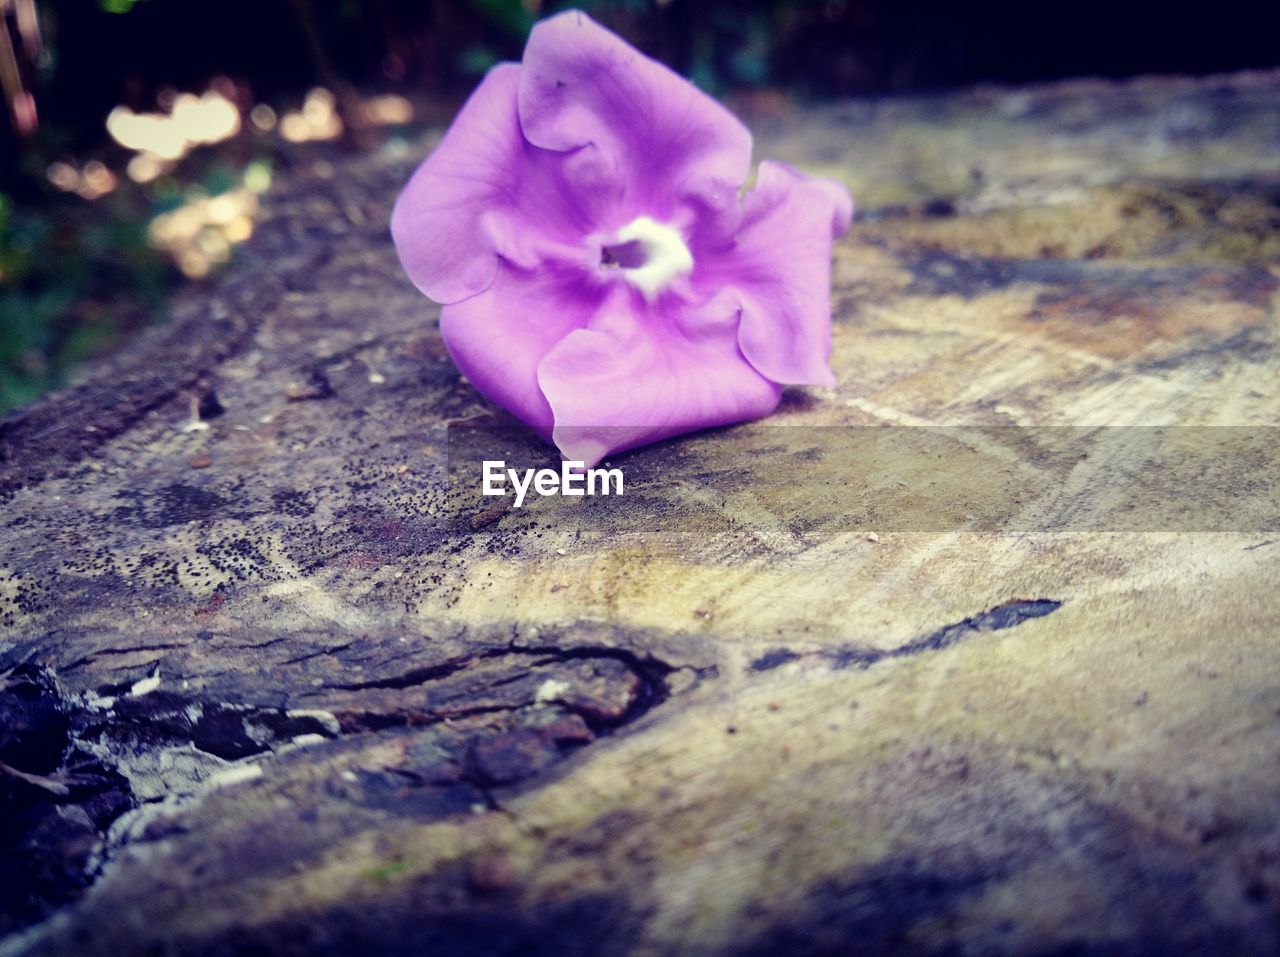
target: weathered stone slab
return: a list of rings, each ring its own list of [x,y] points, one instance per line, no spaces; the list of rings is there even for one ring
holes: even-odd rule
[[[247,253],[215,288],[180,302],[171,323],[72,389],[0,422],[0,859],[0,954],[302,953],[870,954],[896,952],[1275,953],[1280,943],[1280,531],[1275,522],[1276,450],[1265,438],[1280,422],[1280,77],[1095,83],[859,103],[754,118],[759,151],[850,183],[861,219],[835,252],[835,390],[796,391],[769,422],[703,433],[618,457],[632,491],[621,497],[486,505],[450,486],[450,424],[488,432],[503,454],[554,465],[553,452],[516,433],[461,380],[441,348],[432,309],[402,277],[385,229],[391,201],[416,157],[368,157],[298,176],[276,195]],[[1235,426],[1249,439],[1186,480],[1104,441],[1076,459],[1037,429],[1172,426],[1168,448],[1203,449],[1206,427]],[[948,450],[868,460],[861,443],[868,427],[948,426]],[[1143,481],[1104,501],[1080,483],[1110,471]]]

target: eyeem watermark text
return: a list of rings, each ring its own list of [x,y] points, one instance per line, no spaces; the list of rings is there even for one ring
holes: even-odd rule
[[[559,471],[548,468],[519,470],[507,467],[504,460],[483,460],[483,492],[484,496],[506,496],[508,481],[515,493],[514,508],[520,508],[530,490],[544,497],[554,495],[571,496],[620,495],[624,494],[624,477],[621,469],[586,468],[583,461],[563,461]]]

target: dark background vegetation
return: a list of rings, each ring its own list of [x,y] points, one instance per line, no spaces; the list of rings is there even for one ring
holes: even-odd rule
[[[761,89],[800,101],[842,96],[933,91],[984,81],[1018,83],[1081,75],[1120,77],[1146,73],[1206,73],[1273,66],[1280,62],[1280,4],[1231,0],[1182,6],[1119,0],[948,2],[937,0],[669,0],[271,0],[0,0],[0,11],[20,86],[33,96],[40,120],[33,130],[18,131],[11,111],[0,119],[0,412],[62,382],[80,360],[103,352],[163,315],[165,298],[183,277],[148,241],[147,225],[156,214],[230,187],[250,160],[279,169],[322,152],[369,148],[397,131],[297,147],[246,132],[234,141],[201,148],[155,181],[136,185],[121,173],[128,155],[107,138],[103,121],[115,105],[152,112],[168,90],[201,92],[219,81],[245,106],[264,101],[279,111],[296,106],[309,88],[319,84],[338,93],[339,107],[378,92],[396,92],[413,99],[418,119],[443,119],[489,65],[517,57],[536,18],[577,5],[718,96]],[[120,187],[95,200],[57,189],[49,182],[49,165],[63,161],[79,167],[95,159],[117,174]],[[19,29],[24,6],[37,10],[42,39],[34,49]]]

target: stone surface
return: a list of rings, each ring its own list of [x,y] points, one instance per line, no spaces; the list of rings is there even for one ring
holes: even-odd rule
[[[1280,531],[1275,521],[1276,451],[1264,438],[1280,421],[1280,76],[1057,85],[777,111],[756,103],[757,153],[846,180],[860,203],[858,224],[835,251],[835,390],[795,391],[769,422],[698,434],[619,457],[630,487],[624,497],[484,504],[450,481],[451,423],[534,465],[556,456],[504,423],[456,374],[436,334],[435,311],[402,277],[385,229],[391,202],[417,157],[373,156],[298,174],[275,197],[247,252],[220,283],[177,304],[172,321],[86,381],[0,422],[0,954],[482,954],[1275,953],[1280,945]],[[1032,426],[1239,426],[1253,443],[1196,486],[1153,468],[1122,505],[1063,495],[1084,456],[1044,443]],[[914,452],[877,471],[851,438],[877,426],[949,426],[945,451]],[[1218,495],[1218,526],[1158,503]],[[1120,451],[1088,446],[1100,469],[1131,464]]]

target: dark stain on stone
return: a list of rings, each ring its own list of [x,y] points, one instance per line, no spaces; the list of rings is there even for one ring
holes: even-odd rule
[[[846,877],[832,877],[811,887],[804,915],[783,919],[756,940],[727,952],[735,957],[769,957],[780,954],[802,954],[808,957],[839,957],[921,952],[911,946],[912,930],[924,922],[946,920],[996,875],[977,870],[946,873],[907,860],[887,862]],[[929,954],[959,955],[960,949],[954,945],[923,951]]]
[[[81,706],[65,697],[52,673],[38,664],[25,662],[0,671],[0,938],[44,918],[54,909],[73,901],[94,879],[87,866],[113,821],[135,804],[127,781],[78,742],[76,730],[83,714]]]
[[[894,649],[883,650],[857,645],[847,645],[837,649],[815,652],[811,656],[827,660],[833,668],[841,669],[850,667],[867,668],[885,659],[907,657],[942,649],[974,635],[1015,627],[1025,621],[1049,615],[1061,607],[1062,602],[1054,599],[1012,600],[954,623],[944,626]],[[751,662],[750,669],[758,673],[772,670],[789,662],[810,656],[782,647],[768,651]]]
[[[886,205],[859,212],[857,218],[858,223],[871,223],[891,220],[912,219],[934,219],[954,217],[957,213],[955,201],[950,198],[934,198],[920,203]]]
[[[626,893],[606,894],[568,889],[554,900],[531,906],[518,906],[511,899],[517,875],[477,878],[476,861],[456,867],[456,873],[441,874],[429,893],[412,895],[390,892],[359,903],[343,902],[302,922],[295,920],[235,929],[222,939],[209,941],[201,952],[249,957],[334,957],[356,953],[375,953],[381,957],[621,957],[632,952],[646,915]],[[170,938],[162,928],[148,928],[139,944],[140,952],[161,952]]]
[[[225,414],[226,410],[214,389],[210,388],[198,393],[197,405],[198,415],[201,420],[210,420],[215,419]]]
[[[252,739],[248,736],[244,713],[218,708],[207,709],[191,728],[192,742],[199,749],[227,760],[234,761],[266,750],[266,746]]]
[[[1029,278],[1023,274],[1026,265],[1003,259],[962,255],[942,250],[923,250],[900,256],[904,266],[910,270],[912,279],[905,292],[914,296],[931,296],[954,295],[966,298],[971,298],[1004,288]]]
[[[116,508],[115,518],[122,523],[155,529],[197,521],[205,521],[215,516],[229,500],[205,488],[181,482],[170,482],[151,492],[141,489],[134,489],[122,492],[117,496],[129,503]]]
[[[168,747],[189,745],[229,761],[272,750],[278,744],[301,734],[332,735],[325,723],[311,715],[292,715],[283,710],[199,701],[162,691],[129,697],[130,682],[97,689],[98,699],[123,694],[116,702],[90,709],[77,697],[66,697],[50,670],[9,653],[0,664],[0,937],[39,921],[87,890],[98,874],[88,867],[114,821],[138,805],[126,776],[97,757],[106,743],[116,755],[138,755]],[[474,795],[449,806],[461,811],[475,802]]]
[[[274,491],[271,496],[272,507],[276,513],[296,518],[307,518],[315,512],[315,505],[310,494],[302,491],[281,488]]]
[[[1124,374],[1132,375],[1134,370],[1144,373],[1168,372],[1197,363],[1209,365],[1234,365],[1238,363],[1263,364],[1273,361],[1276,353],[1276,345],[1265,328],[1248,328],[1223,339],[1209,342],[1198,341],[1187,348],[1162,357],[1141,362]],[[1112,378],[1121,376],[1120,370],[1114,370]]]
[[[97,719],[95,732],[119,744],[123,753],[151,750],[169,746],[189,744],[204,752],[231,761],[268,751],[279,743],[304,734],[332,735],[325,723],[309,715],[294,716],[282,709],[193,699],[161,690],[142,696],[123,696],[115,703],[110,714]],[[250,724],[256,732],[250,735]]]
[[[1030,317],[1035,318],[1067,311],[1074,320],[1102,324],[1121,316],[1158,319],[1162,312],[1161,299],[1185,297],[1188,289],[1198,289],[1201,297],[1209,301],[1226,301],[1266,310],[1280,282],[1263,266],[1187,265],[1162,265],[1142,266],[1119,263],[1103,263],[1074,260],[1051,260],[1022,262],[1023,280],[1048,287],[1037,295]]]
[[[752,671],[761,672],[772,670],[800,657],[798,653],[785,648],[778,648],[770,650],[753,661],[750,666]]]
[[[804,389],[793,387],[787,387],[783,391],[777,411],[781,413],[792,412],[804,412],[815,408],[820,404],[820,400]]]
[[[335,391],[328,376],[322,368],[312,368],[307,371],[304,378],[300,381],[289,384],[285,390],[286,399],[291,402],[328,399],[335,395]]]
[[[479,782],[484,785],[507,785],[530,778],[554,762],[558,756],[554,743],[545,739],[534,731],[520,728],[480,740],[473,746],[471,754],[471,765]]]
[[[1071,918],[1046,924],[985,924],[981,952],[1063,957],[1156,957],[1167,954],[1274,954],[1277,936],[1274,921],[1242,926],[1221,922],[1215,903],[1221,888],[1196,860],[1173,852],[1180,839],[1141,824],[1117,807],[1079,796],[1072,785],[1054,785],[1056,821],[1047,824],[1041,803],[1028,796],[1026,772],[1011,768],[1003,779],[965,777],[961,787],[952,788],[945,815],[936,815],[927,797],[905,800],[894,816],[914,832],[910,852],[820,878],[805,889],[800,899],[773,905],[767,898],[759,902],[759,928],[750,939],[717,953],[719,957],[763,957],[775,954],[801,954],[807,957],[878,957],[891,954],[958,955],[975,952],[975,938],[968,922],[991,888],[1018,888],[1050,865],[1075,873],[1084,865],[1097,870],[1097,893],[1106,894],[1115,922],[1098,934]],[[984,840],[964,839],[981,820]],[[993,821],[987,806],[997,801],[1004,812]],[[1069,841],[1055,846],[1053,834],[1068,833]],[[950,762],[941,762],[935,771],[948,775]]]
[[[1015,627],[1025,621],[1046,616],[1058,610],[1063,602],[1051,599],[1034,599],[1009,601],[955,623],[947,625],[894,649],[884,651],[856,646],[847,646],[831,655],[832,665],[837,668],[854,667],[866,668],[884,659],[908,657],[945,648],[974,635]]]
[[[397,768],[378,770],[363,770],[357,773],[355,782],[351,785],[352,793],[341,796],[351,803],[366,808],[376,809],[398,818],[405,818],[420,822],[469,812],[477,806],[487,807],[490,799],[483,787],[460,776],[452,780],[438,780],[424,781],[412,773]]]

